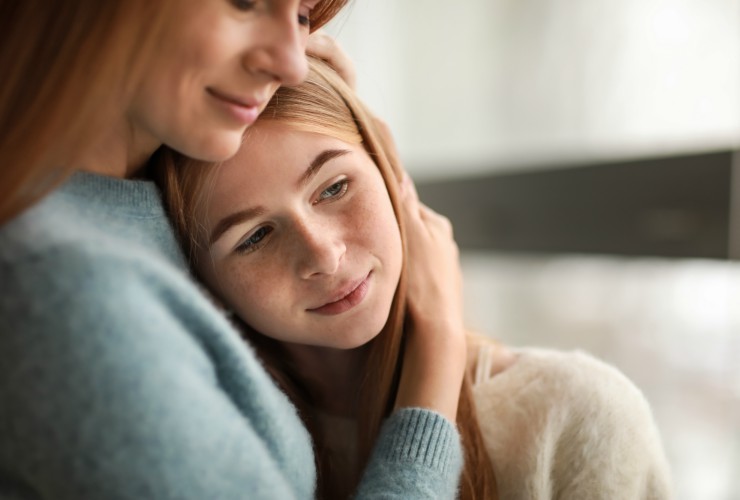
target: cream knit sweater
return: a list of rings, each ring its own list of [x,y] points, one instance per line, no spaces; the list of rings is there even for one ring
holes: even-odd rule
[[[647,401],[637,387],[616,369],[580,351],[569,352],[546,349],[515,349],[516,359],[509,365],[499,343],[475,334],[470,339],[469,361],[474,373],[474,398],[486,447],[494,465],[500,500],[667,500],[672,498],[670,475],[657,428]],[[323,428],[335,467],[336,481],[341,482],[356,461],[356,423],[353,419],[319,414],[319,423]]]
[[[580,351],[568,352],[540,349],[523,349],[515,351],[518,357],[511,367],[491,377],[490,362],[495,345],[484,342],[479,346],[475,374],[474,395],[486,447],[494,465],[501,500],[537,500],[552,499],[575,500],[619,500],[668,499],[672,497],[670,475],[657,428],[647,402],[641,392],[618,370]]]

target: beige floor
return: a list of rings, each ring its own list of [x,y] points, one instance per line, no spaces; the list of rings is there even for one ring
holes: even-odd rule
[[[585,349],[620,368],[641,388],[652,405],[673,471],[678,500],[740,500],[740,264],[717,261],[583,257],[522,256],[463,253],[467,315],[470,325],[510,344]]]

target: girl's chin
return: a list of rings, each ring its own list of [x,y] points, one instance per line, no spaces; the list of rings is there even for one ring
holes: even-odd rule
[[[362,334],[343,339],[334,348],[345,350],[351,350],[360,348],[365,346],[373,340],[379,335],[380,331],[374,332],[376,333],[368,332]]]

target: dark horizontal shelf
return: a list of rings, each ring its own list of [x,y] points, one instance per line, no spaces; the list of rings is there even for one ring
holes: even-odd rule
[[[449,217],[454,224],[456,238],[461,249],[514,252],[589,253],[641,256],[728,258],[733,150],[707,153],[594,164],[586,166],[528,171],[514,174],[496,174],[443,181],[419,182],[417,188],[421,199],[431,207]]]

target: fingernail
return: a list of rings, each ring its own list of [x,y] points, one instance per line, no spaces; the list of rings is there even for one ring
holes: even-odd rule
[[[410,182],[410,178],[406,172],[404,172],[401,180],[400,187],[401,193],[402,195],[406,195],[409,189]]]

